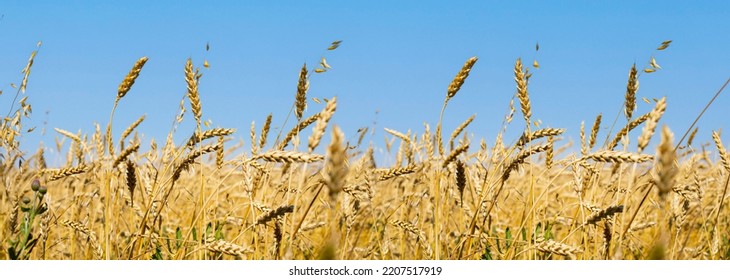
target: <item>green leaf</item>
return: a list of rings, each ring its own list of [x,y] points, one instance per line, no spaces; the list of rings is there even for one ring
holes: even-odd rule
[[[550,240],[554,239],[554,236],[552,230],[552,225],[548,222],[546,226],[545,237],[546,240]]]
[[[508,227],[505,231],[506,247],[507,248],[509,248],[511,246],[512,242],[512,236],[511,231]]]
[[[9,247],[8,250],[9,259],[14,260],[18,260],[18,257],[14,247]]]
[[[492,253],[491,255],[491,250],[489,245],[487,245],[485,249],[485,251],[480,257],[481,260],[493,260]]]
[[[155,250],[155,254],[153,254],[151,259],[154,260],[163,260],[162,252],[160,246],[158,245]]]
[[[177,227],[176,232],[176,246],[178,250],[182,245],[182,232],[180,228],[181,227]]]
[[[521,231],[522,239],[525,241],[527,241],[527,238],[526,229],[523,227]]]
[[[215,239],[217,240],[221,240],[224,239],[223,229],[223,225],[217,222],[216,223]]]

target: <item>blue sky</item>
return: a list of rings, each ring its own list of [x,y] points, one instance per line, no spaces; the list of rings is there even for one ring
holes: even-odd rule
[[[248,131],[252,120],[260,127],[269,113],[273,113],[274,133],[280,128],[293,102],[299,69],[305,61],[312,69],[323,55],[334,69],[311,77],[309,96],[323,98],[338,96],[338,109],[332,121],[343,128],[347,137],[355,138],[358,127],[377,125],[373,143],[383,148],[383,127],[422,134],[424,121],[435,127],[448,85],[468,57],[480,57],[459,94],[449,103],[444,120],[445,135],[473,113],[478,115],[468,129],[476,139],[486,138],[491,147],[515,90],[512,69],[519,56],[529,65],[536,58],[541,66],[533,71],[529,89],[533,107],[533,119],[541,119],[543,127],[568,128],[565,139],[578,141],[578,129],[583,119],[589,127],[598,113],[604,114],[603,138],[622,106],[630,65],[645,67],[653,55],[663,70],[641,76],[638,97],[659,98],[666,95],[669,109],[662,120],[680,137],[714,93],[730,75],[729,31],[730,5],[727,1],[464,1],[458,4],[446,1],[136,1],[32,1],[3,1],[0,5],[0,57],[0,90],[0,109],[7,110],[15,92],[9,83],[20,84],[22,69],[38,41],[44,42],[34,64],[26,94],[35,111],[25,127],[37,126],[38,130],[23,137],[22,148],[36,150],[40,141],[53,147],[54,127],[92,134],[95,121],[105,126],[120,82],[139,57],[150,57],[130,93],[121,101],[114,120],[116,137],[129,124],[145,113],[148,117],[139,128],[146,146],[151,138],[164,141],[186,89],[183,74],[184,61],[190,56],[198,67],[207,59],[211,67],[203,71],[200,88],[204,119],[212,120],[213,126],[238,128],[236,136],[248,145]],[[730,96],[723,94],[701,120],[698,140],[709,141],[711,131],[727,126],[726,108],[730,107]],[[192,118],[188,118],[175,134],[179,144],[193,132]],[[512,142],[523,129],[519,112],[505,140]],[[339,49],[329,52],[325,50],[333,40],[344,40]],[[663,40],[674,40],[668,49],[660,52],[655,50]],[[652,106],[638,101],[638,114],[650,111]],[[307,116],[323,107],[310,101]],[[283,129],[285,134],[293,124],[290,120]]]

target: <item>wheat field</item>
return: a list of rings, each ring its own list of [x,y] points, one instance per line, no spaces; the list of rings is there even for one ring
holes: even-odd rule
[[[142,57],[123,76],[116,96],[109,96],[111,111],[108,123],[96,125],[95,131],[72,132],[56,127],[59,139],[56,149],[66,155],[63,166],[47,166],[43,147],[32,153],[17,149],[31,108],[25,97],[4,105],[12,111],[2,122],[0,168],[3,187],[0,193],[0,259],[169,260],[235,259],[252,260],[290,259],[423,260],[493,260],[730,259],[729,214],[726,200],[730,167],[730,159],[719,131],[712,131],[712,144],[693,143],[698,129],[671,128],[661,122],[662,114],[673,105],[662,97],[647,101],[654,109],[639,113],[636,107],[639,74],[657,70],[653,58],[645,70],[630,66],[623,106],[613,124],[608,116],[584,116],[580,131],[570,132],[562,128],[540,127],[532,113],[529,90],[530,68],[517,59],[514,65],[515,94],[503,118],[503,128],[495,139],[474,139],[468,132],[474,115],[457,127],[443,127],[441,121],[403,132],[385,128],[389,140],[382,143],[364,143],[370,128],[362,128],[357,135],[346,135],[331,119],[337,111],[337,97],[314,100],[307,95],[310,75],[329,69],[324,58],[317,69],[301,68],[289,116],[280,133],[272,132],[271,114],[259,130],[252,123],[250,134],[225,127],[211,127],[203,121],[205,93],[197,91],[201,73],[189,58],[181,71],[188,88],[175,123],[195,122],[195,131],[170,131],[166,140],[142,142],[136,127],[145,120],[144,116],[131,124],[114,123],[114,112],[124,112],[123,97],[134,93],[133,86],[149,58]],[[440,118],[449,113],[448,104],[458,93],[478,59],[469,57],[447,88],[444,99]],[[373,149],[382,148],[394,155],[388,166],[378,166]],[[36,52],[32,53],[16,95],[24,93]],[[524,131],[517,140],[503,137],[507,128]],[[127,126],[121,135],[113,135],[112,126]],[[581,140],[575,145],[566,140],[568,132]],[[176,144],[172,136],[183,134],[188,141]],[[246,150],[235,140],[244,138],[251,148]],[[657,49],[664,50],[672,41],[665,41]],[[628,137],[635,130],[640,133],[638,138]],[[421,112],[429,117],[439,112]]]

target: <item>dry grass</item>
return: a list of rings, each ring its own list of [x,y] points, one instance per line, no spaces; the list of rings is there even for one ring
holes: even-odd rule
[[[28,259],[492,259],[730,259],[728,208],[724,206],[730,167],[730,159],[718,132],[711,133],[717,152],[692,147],[696,129],[684,147],[664,125],[655,155],[646,153],[669,101],[661,97],[653,110],[633,119],[639,77],[632,66],[622,112],[628,119],[617,123],[615,132],[601,130],[601,114],[596,116],[590,131],[571,132],[564,129],[538,127],[531,122],[533,118],[528,92],[529,71],[518,58],[514,68],[517,96],[527,127],[516,127],[521,137],[512,140],[504,136],[516,109],[511,104],[503,128],[493,145],[466,132],[477,115],[472,115],[452,131],[445,148],[440,120],[433,135],[427,123],[422,134],[414,129],[404,133],[386,128],[387,133],[401,140],[390,155],[394,164],[378,167],[372,151],[380,143],[361,143],[369,128],[361,129],[357,146],[350,142],[359,135],[346,135],[330,121],[336,110],[337,98],[331,98],[315,113],[305,117],[309,79],[306,65],[300,69],[293,110],[296,123],[277,123],[269,114],[260,131],[251,130],[251,154],[240,146],[223,145],[232,138],[243,138],[232,129],[207,127],[203,124],[198,85],[201,75],[189,58],[183,72],[196,131],[180,132],[191,136],[178,145],[172,141],[173,128],[164,146],[143,143],[136,137],[126,141],[144,119],[144,115],[125,129],[118,141],[112,142],[111,117],[104,135],[100,124],[89,135],[57,129],[61,136],[71,139],[65,165],[47,169],[43,149],[28,155],[16,149],[28,106],[19,106],[17,113],[3,121],[0,169],[3,178],[0,193],[0,258],[13,258],[20,246]],[[442,111],[464,84],[477,58],[469,58],[448,87]],[[140,59],[121,83],[112,110],[131,89],[147,58]],[[636,147],[627,145],[629,132],[645,122]],[[563,138],[565,134],[580,134],[581,147],[571,147]],[[268,136],[272,128],[289,131],[283,138]],[[176,123],[185,121],[183,102]],[[606,143],[597,143],[598,133],[606,133]],[[326,155],[314,153],[321,142]],[[43,186],[31,182],[38,178]],[[314,125],[307,135],[304,129]]]

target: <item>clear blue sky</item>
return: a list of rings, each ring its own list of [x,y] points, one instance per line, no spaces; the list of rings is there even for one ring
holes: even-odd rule
[[[127,1],[113,3],[109,1],[5,1],[0,4],[0,90],[0,109],[7,110],[15,91],[9,83],[20,84],[23,69],[38,40],[44,42],[33,66],[27,91],[34,112],[26,127],[37,126],[38,130],[23,137],[22,148],[33,151],[41,140],[48,146],[54,146],[54,127],[92,134],[95,121],[105,125],[121,80],[140,56],[150,57],[132,90],[121,102],[115,117],[115,135],[144,113],[148,117],[138,130],[143,133],[145,148],[152,137],[163,143],[186,89],[183,74],[184,61],[190,56],[198,67],[207,59],[211,66],[201,80],[200,89],[204,119],[212,120],[213,126],[238,128],[237,137],[248,143],[248,131],[252,120],[260,127],[269,113],[274,113],[273,128],[279,129],[293,102],[299,69],[304,62],[313,67],[324,54],[334,69],[312,77],[309,97],[338,97],[338,109],[332,122],[342,127],[349,139],[359,127],[377,124],[373,142],[383,148],[383,127],[422,134],[424,121],[435,127],[448,84],[468,57],[479,56],[468,80],[446,110],[444,123],[445,135],[474,112],[478,115],[469,130],[478,139],[484,137],[491,146],[514,93],[513,64],[519,56],[529,65],[536,58],[540,64],[530,81],[530,97],[533,103],[533,118],[541,120],[544,127],[568,128],[566,138],[577,141],[579,124],[584,119],[589,127],[598,112],[604,114],[603,136],[621,108],[629,69],[633,62],[643,68],[654,55],[663,69],[653,74],[641,74],[638,97],[657,98],[667,96],[668,110],[662,121],[681,136],[711,96],[730,75],[729,1],[464,1],[460,3],[441,1]],[[730,93],[725,92],[701,120],[699,140],[709,141],[710,131],[727,126]],[[175,136],[179,144],[192,133],[192,118],[188,118]],[[506,140],[513,141],[523,128],[519,112]],[[344,40],[339,49],[329,52],[324,51],[333,40]],[[649,111],[652,106],[638,100],[638,115]],[[655,50],[663,40],[675,41],[662,53]],[[309,101],[308,116],[323,107]],[[46,121],[46,135],[40,135]]]

